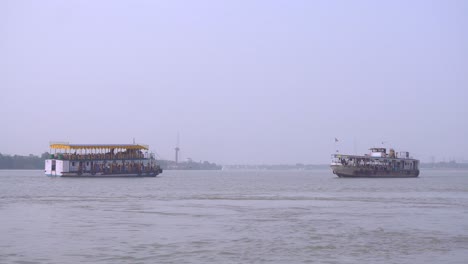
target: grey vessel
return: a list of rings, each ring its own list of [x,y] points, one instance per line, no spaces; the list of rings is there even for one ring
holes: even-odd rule
[[[419,177],[419,160],[413,158],[409,156],[409,152],[402,152],[396,153],[393,149],[389,149],[389,153],[386,152],[386,148],[371,148],[370,153],[362,156],[358,155],[353,155],[333,154],[332,159],[331,168],[334,174],[340,177],[359,178],[357,177],[376,178],[404,178]]]

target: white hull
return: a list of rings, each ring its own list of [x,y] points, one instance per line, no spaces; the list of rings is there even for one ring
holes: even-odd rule
[[[143,173],[139,174],[133,173],[126,173],[112,174],[94,173],[96,174],[88,173],[80,173],[82,174],[74,173],[64,173],[60,175],[46,174],[46,176],[57,177],[89,177],[87,178],[93,177],[97,178],[98,177],[155,177],[161,172],[154,172],[150,173]]]

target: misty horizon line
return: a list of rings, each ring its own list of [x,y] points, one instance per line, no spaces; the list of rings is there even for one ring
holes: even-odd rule
[[[329,163],[313,163],[295,162],[273,163],[262,162],[258,163],[225,163],[223,162],[219,163],[204,159],[197,159],[187,158],[184,160],[178,162],[181,163],[191,163],[189,162],[198,163],[208,162],[218,165],[230,167],[273,167],[277,166],[296,167],[305,167],[309,166],[318,167],[329,166]],[[420,160],[421,164],[429,165],[446,164],[462,164],[460,165],[468,164],[468,161],[463,159],[448,159],[448,161],[444,158],[441,160],[435,160],[433,156],[431,156],[433,159],[429,161],[424,161]],[[40,154],[36,154],[30,153],[26,155],[16,154],[9,154],[0,152],[0,156],[21,157],[27,157],[44,158],[45,153],[49,156],[50,152],[46,151]],[[175,160],[158,157],[160,158],[155,159],[166,162],[171,162],[175,163]]]

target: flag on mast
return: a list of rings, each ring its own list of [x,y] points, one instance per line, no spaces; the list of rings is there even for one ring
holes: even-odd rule
[[[335,142],[338,142],[339,141],[335,136]]]

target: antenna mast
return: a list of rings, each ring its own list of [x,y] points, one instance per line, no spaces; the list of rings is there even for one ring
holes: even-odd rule
[[[179,144],[179,133],[177,133],[177,140],[175,150],[175,162],[177,165],[178,161],[179,151],[180,151]]]

